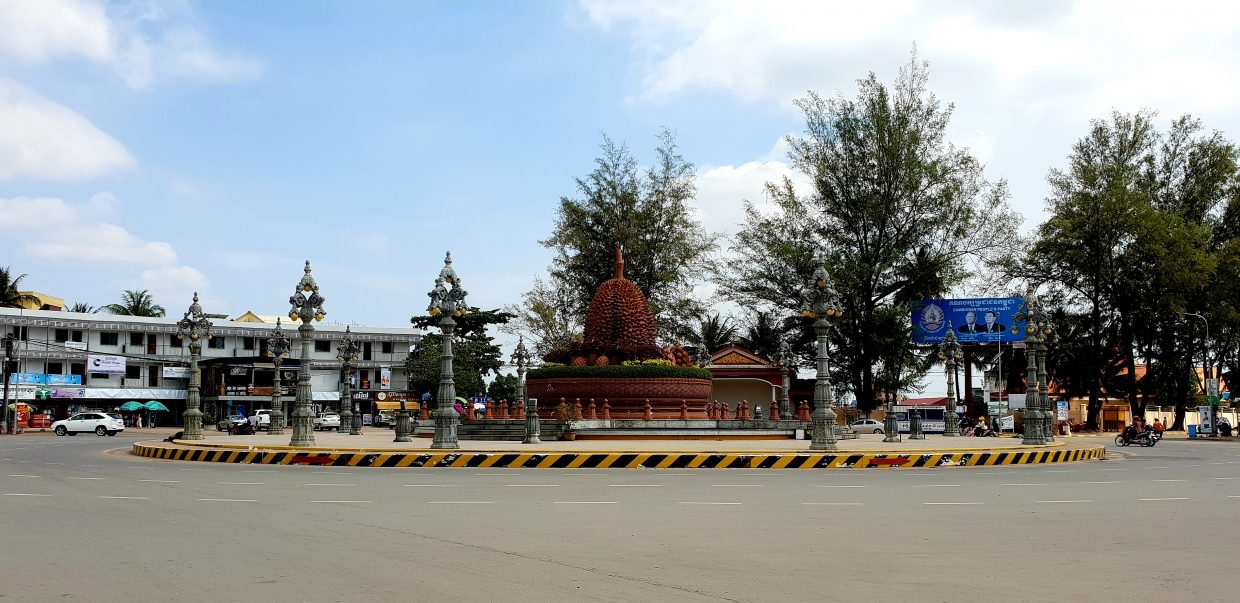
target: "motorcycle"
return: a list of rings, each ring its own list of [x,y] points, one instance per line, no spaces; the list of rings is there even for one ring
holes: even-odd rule
[[[1115,440],[1115,444],[1122,447],[1136,444],[1145,447],[1152,447],[1161,439],[1161,435],[1151,431],[1144,431],[1131,435],[1121,434],[1116,436]]]
[[[248,421],[233,424],[229,432],[230,435],[251,435],[255,434],[255,429],[253,424]]]

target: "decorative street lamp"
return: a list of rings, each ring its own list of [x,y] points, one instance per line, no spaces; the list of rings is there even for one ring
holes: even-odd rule
[[[311,321],[320,321],[327,315],[322,305],[326,300],[319,293],[319,289],[311,273],[310,261],[306,260],[304,270],[304,274],[298,284],[294,294],[289,298],[291,309],[288,315],[291,320],[301,320],[301,324],[298,328],[301,340],[300,365],[292,421],[293,434],[289,446],[314,446],[311,375],[311,355],[314,328]]]
[[[1058,339],[1056,328],[1045,313],[1039,307],[1039,327],[1042,340],[1039,351],[1038,364],[1039,387],[1041,407],[1043,413],[1042,428],[1042,436],[1045,444],[1055,442],[1054,431],[1054,423],[1056,419],[1055,409],[1050,398],[1047,365],[1047,357],[1050,345],[1057,343]]]
[[[281,370],[283,359],[288,356],[291,348],[291,342],[284,336],[280,319],[278,317],[276,328],[268,342],[267,356],[273,358],[275,368],[274,385],[272,397],[272,409],[268,431],[268,435],[279,435],[283,434],[285,423],[284,403],[282,399],[282,375]]]
[[[527,399],[527,393],[525,379],[530,357],[522,336],[511,358],[512,362],[516,364],[518,380],[516,392],[516,397],[519,404],[523,404],[525,408],[525,437],[522,443],[531,444],[541,444],[540,433],[540,419],[538,415],[537,399]]]
[[[350,435],[361,435],[361,415],[355,401],[352,400],[352,363],[358,357],[359,347],[353,340],[351,336],[351,328],[346,325],[346,332],[341,344],[337,348],[338,354],[336,358],[342,362],[343,384],[343,390],[340,408],[340,430],[347,427]]]
[[[802,315],[815,319],[813,325],[817,341],[817,370],[814,397],[814,405],[811,450],[837,450],[835,434],[836,415],[830,408],[832,396],[828,375],[828,355],[829,349],[828,338],[830,326],[829,318],[843,316],[843,311],[839,304],[838,296],[823,265],[819,265],[815,271],[809,286],[802,294],[803,302]]]
[[[790,372],[795,360],[788,342],[783,340],[777,355],[776,361],[780,368],[782,380],[782,390],[780,400],[780,419],[783,421],[789,421],[793,420],[793,414],[791,409],[789,392],[791,377]]]
[[[959,436],[959,422],[956,416],[956,397],[954,379],[956,363],[963,358],[962,349],[955,335],[952,323],[948,321],[947,326],[947,333],[939,347],[938,358],[944,362],[947,384],[947,395],[944,431],[943,435],[947,437]]]
[[[1018,333],[1017,323],[1025,322],[1024,337],[1027,358],[1026,395],[1026,406],[1023,416],[1023,444],[1045,444],[1054,440],[1051,431],[1054,414],[1050,408],[1048,386],[1046,382],[1045,356],[1046,344],[1056,340],[1055,329],[1035,300],[1033,291],[1029,291],[1022,306],[1013,317],[1012,333]]]
[[[400,400],[394,428],[395,432],[394,442],[412,442],[413,420],[407,407],[407,396]],[[409,352],[404,362],[407,387],[412,389],[416,360],[421,356],[420,340]]]
[[[436,408],[434,414],[435,431],[431,449],[458,449],[457,428],[459,424],[459,413],[454,409],[455,389],[452,361],[452,339],[456,324],[454,318],[462,316],[468,311],[465,302],[467,292],[462,288],[461,280],[453,268],[451,255],[449,251],[445,258],[445,265],[436,279],[434,289],[427,294],[431,299],[428,310],[431,317],[441,316],[439,323],[443,339],[441,361],[441,369]],[[451,286],[451,290],[445,287],[445,283]]]
[[[202,427],[202,413],[200,407],[201,372],[199,366],[203,338],[210,340],[210,330],[213,325],[205,316],[199,303],[199,296],[195,291],[192,303],[182,319],[177,324],[178,328],[177,335],[178,339],[190,338],[191,372],[188,387],[186,409],[183,415],[184,429],[183,438],[187,440],[203,440]]]

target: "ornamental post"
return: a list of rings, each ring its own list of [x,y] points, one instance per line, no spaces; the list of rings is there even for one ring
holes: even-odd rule
[[[273,358],[275,368],[274,385],[272,397],[272,409],[268,431],[268,435],[282,435],[285,424],[284,402],[282,398],[282,363],[284,358],[288,356],[291,348],[291,343],[284,335],[280,319],[278,318],[276,328],[268,342],[267,356]]]
[[[452,341],[456,325],[455,318],[465,315],[468,310],[465,300],[467,293],[462,286],[462,282],[452,266],[451,253],[447,252],[445,259],[445,265],[436,279],[434,288],[428,294],[431,300],[427,310],[431,317],[441,316],[438,325],[442,333],[441,371],[436,408],[433,415],[435,430],[431,449],[460,449],[456,430],[459,424],[459,414],[454,407],[456,395],[452,362],[453,358]]]
[[[183,438],[187,440],[203,440],[202,427],[202,414],[200,406],[201,371],[199,365],[203,339],[211,339],[210,330],[213,325],[206,317],[199,302],[199,296],[195,291],[192,303],[182,319],[177,324],[178,328],[177,335],[178,339],[184,339],[187,335],[190,340],[189,346],[191,359],[191,370],[187,393],[186,410],[183,414],[184,431]]]
[[[938,356],[944,363],[947,385],[947,396],[945,414],[944,437],[950,437],[959,436],[959,420],[956,416],[955,382],[954,381],[956,363],[963,358],[962,349],[955,335],[952,323],[949,321],[947,325],[947,332],[942,343],[940,344]]]
[[[782,341],[777,360],[777,362],[780,367],[782,382],[782,389],[779,404],[779,417],[781,421],[791,421],[794,417],[791,409],[789,392],[791,379],[790,371],[792,366],[795,361],[790,346],[787,341]]]
[[[342,382],[342,392],[339,433],[344,429],[348,429],[350,435],[361,435],[361,414],[356,407],[356,403],[352,400],[352,363],[358,357],[359,347],[352,339],[351,332],[351,327],[347,326],[343,341],[337,348],[338,353],[337,359],[341,361],[343,377]]]
[[[293,320],[302,320],[298,329],[301,341],[300,363],[294,409],[292,415],[292,436],[289,446],[313,446],[315,442],[313,427],[311,372],[311,359],[314,328],[311,321],[320,321],[327,315],[322,305],[326,300],[319,294],[319,288],[312,275],[310,261],[306,260],[304,270],[304,274],[298,284],[294,294],[288,299],[291,306],[288,316]]]
[[[828,375],[828,366],[830,318],[842,316],[843,312],[839,305],[838,295],[833,286],[824,265],[819,265],[815,271],[809,285],[803,292],[802,315],[814,319],[813,326],[817,340],[816,377],[814,396],[815,407],[812,416],[812,435],[811,450],[838,450],[835,434],[836,415],[830,407],[833,398]]]
[[[525,435],[523,443],[530,444],[540,444],[540,421],[537,406],[537,399],[527,399],[527,393],[525,379],[530,357],[521,337],[510,361],[516,364],[518,380],[516,395],[519,404],[524,405],[525,415]]]

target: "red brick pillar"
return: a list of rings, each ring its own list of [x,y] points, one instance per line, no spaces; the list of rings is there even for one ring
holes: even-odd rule
[[[682,399],[682,403],[680,409],[679,420],[684,421],[688,421],[688,410],[687,401]]]
[[[590,399],[587,405],[585,419],[590,420],[597,420],[595,401],[594,399]]]
[[[467,404],[466,415],[466,420],[472,421],[476,419],[476,416],[473,402],[471,401]]]
[[[726,402],[724,403],[719,403],[719,413],[717,418],[721,420],[728,420],[729,418],[730,410],[729,406]]]
[[[774,421],[780,421],[780,416],[778,403],[772,403],[770,409],[769,420]]]
[[[643,419],[648,421],[653,420],[653,416],[651,404],[648,398],[644,403],[643,415]]]
[[[572,417],[575,419],[579,419],[583,417],[583,408],[581,403],[580,398],[576,398],[574,402],[573,409],[573,413]]]
[[[610,409],[609,403],[607,399],[604,399],[602,409],[602,420],[611,420]]]
[[[514,401],[514,406],[516,410],[516,418],[521,420],[525,419],[525,415],[524,402],[521,400]]]

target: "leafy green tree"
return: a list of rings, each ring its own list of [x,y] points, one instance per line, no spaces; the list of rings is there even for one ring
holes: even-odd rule
[[[502,400],[515,401],[517,393],[517,387],[519,380],[516,375],[499,375],[488,385],[487,394],[492,400]]]
[[[148,290],[125,290],[122,295],[122,302],[105,305],[101,309],[113,314],[146,317],[165,317],[165,309],[156,303]]]
[[[583,328],[581,316],[573,306],[565,289],[549,286],[543,279],[535,277],[532,289],[523,294],[521,304],[513,304],[503,307],[504,311],[513,316],[512,320],[499,327],[500,332],[522,336],[529,341],[532,357],[542,358],[555,349],[581,339]]]
[[[498,310],[483,311],[477,308],[471,308],[467,313],[455,319],[457,326],[454,332],[453,349],[453,369],[457,395],[466,399],[487,389],[484,378],[490,374],[497,374],[504,363],[500,346],[494,343],[489,331],[491,327],[505,324],[513,318],[511,314]],[[422,339],[417,353],[406,358],[405,365],[411,391],[420,392],[430,391],[433,396],[437,396],[440,376],[440,363],[443,347],[443,336],[436,326],[442,317],[419,316],[411,320],[413,327],[430,331]]]
[[[33,296],[23,294],[19,292],[20,283],[28,275],[24,274],[13,276],[9,267],[0,268],[0,307],[6,307],[19,308],[28,303],[37,302],[37,298]]]
[[[634,283],[651,304],[663,340],[688,339],[694,319],[702,313],[702,304],[692,296],[692,287],[704,272],[715,240],[705,232],[688,203],[696,196],[695,167],[680,155],[674,135],[665,129],[660,135],[654,165],[643,171],[627,146],[605,136],[593,172],[575,181],[580,198],[561,197],[554,230],[541,244],[556,251],[550,271],[553,288],[564,290],[574,315],[583,317],[598,286],[615,275],[615,249],[622,248],[625,255],[625,277]]]
[[[698,320],[698,327],[687,341],[692,345],[704,349],[707,354],[713,353],[732,343],[736,339],[737,328],[728,317],[722,317],[718,312]]]
[[[773,359],[777,356],[782,345],[785,328],[776,318],[774,312],[764,311],[757,311],[751,315],[748,322],[745,326],[745,333],[738,342],[741,346],[764,358]]]
[[[98,310],[86,302],[76,302],[68,308],[68,311],[82,313],[93,313]]]
[[[997,233],[1014,231],[1020,220],[1006,205],[1006,186],[986,181],[981,164],[965,150],[952,145],[945,137],[953,107],[941,103],[927,88],[929,67],[914,56],[889,88],[873,74],[860,81],[857,97],[824,99],[814,92],[797,101],[806,122],[805,136],[787,138],[794,167],[808,176],[812,188],[800,194],[789,180],[767,184],[765,192],[775,209],[767,214],[747,203],[745,223],[731,248],[736,257],[716,278],[722,294],[735,302],[798,316],[801,295],[817,265],[825,264],[840,294],[845,313],[833,338],[833,368],[844,375],[863,412],[875,408],[877,396],[876,372],[883,370],[885,354],[905,357],[913,345],[906,340],[894,351],[883,319],[888,308],[908,308],[913,301],[942,294],[969,274],[970,262],[994,260],[1005,244]],[[801,318],[797,343],[803,357],[811,356],[808,319]]]

